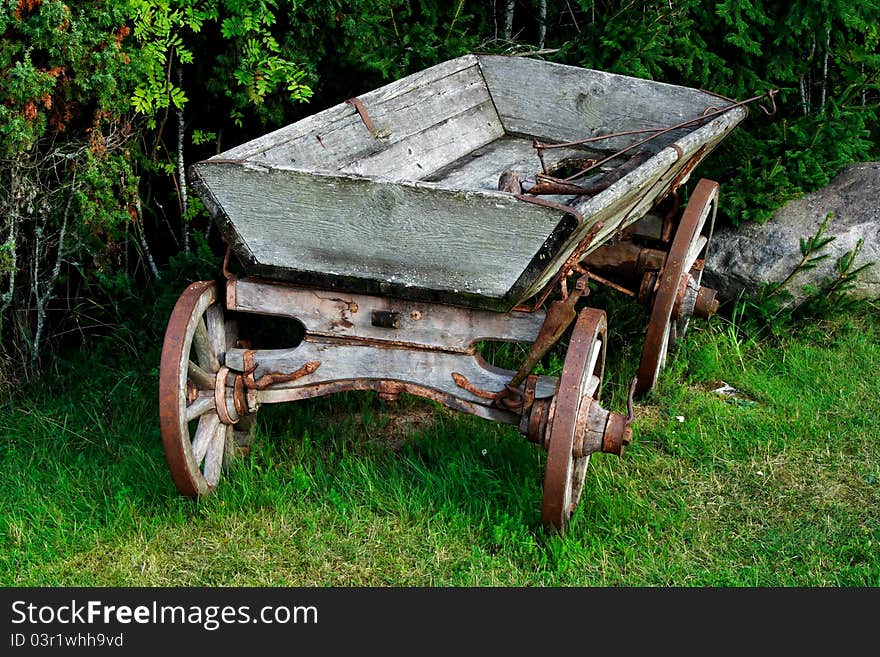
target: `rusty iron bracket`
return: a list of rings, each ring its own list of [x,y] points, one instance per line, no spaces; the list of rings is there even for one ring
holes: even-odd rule
[[[556,300],[551,304],[537,337],[533,343],[529,353],[514,376],[496,400],[496,404],[505,408],[522,407],[523,394],[519,387],[527,378],[538,363],[556,343],[576,317],[575,305],[580,298],[589,294],[588,276],[581,276],[576,282],[574,290],[563,299]]]
[[[470,383],[467,377],[458,372],[452,372],[451,376],[457,386],[458,386],[480,398],[490,400],[496,400],[504,392],[502,391],[492,392],[478,387]]]
[[[523,391],[509,383],[505,384],[505,388],[499,391],[492,392],[478,387],[471,383],[465,376],[458,372],[452,372],[451,376],[456,385],[476,396],[494,402],[500,407],[506,410],[517,411],[523,408],[525,404],[525,396]]]
[[[637,293],[606,278],[602,277],[580,267],[578,267],[583,273],[591,279],[601,284],[621,293],[634,298],[637,296]]]
[[[274,384],[285,383],[296,380],[312,373],[317,370],[321,363],[320,361],[309,361],[292,373],[286,374],[275,372],[270,372],[255,380],[254,376],[257,366],[254,362],[254,350],[248,350],[243,354],[244,371],[242,376],[244,387],[249,390],[263,390]]]
[[[774,89],[770,89],[765,94],[769,100],[772,108],[768,110],[765,106],[758,102],[758,107],[768,116],[772,116],[776,114],[777,110],[775,95],[778,90]]]
[[[537,156],[541,165],[542,171],[545,174],[549,173],[545,163],[544,154],[545,149],[543,144],[537,139],[533,139],[532,147],[536,149]]]
[[[378,133],[365,107],[360,99],[356,97],[345,100],[345,102],[353,106],[357,112],[365,126],[373,137],[376,138]]]
[[[665,193],[660,196],[661,200],[673,192],[677,192],[685,180],[693,171],[700,162],[703,155],[707,149],[708,144],[704,144],[694,152],[688,161],[682,168],[673,180]]]
[[[634,419],[634,396],[638,381],[638,377],[634,376],[631,382],[627,399],[627,415],[625,423],[627,427],[631,425]]]
[[[227,376],[230,372],[229,368],[225,366],[221,366],[216,374],[214,393],[215,410],[222,424],[233,425],[238,421],[237,417],[233,418],[229,413],[226,404],[226,382]]]
[[[517,306],[514,310],[533,312],[543,305],[554,289],[558,286],[565,290],[564,281],[575,271],[582,273],[578,264],[583,257],[597,235],[604,226],[604,222],[600,221],[593,225],[556,274],[539,294],[535,303],[530,306]]]

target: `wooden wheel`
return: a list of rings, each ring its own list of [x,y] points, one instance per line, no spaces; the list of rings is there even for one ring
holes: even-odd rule
[[[577,458],[573,454],[577,434],[585,431],[586,415],[593,401],[599,398],[604,367],[607,323],[604,311],[584,307],[577,319],[568,348],[557,393],[551,404],[547,430],[548,451],[542,502],[542,523],[564,533],[567,528],[571,514],[579,502],[590,457],[590,453]]]
[[[217,285],[211,281],[199,281],[188,286],[176,303],[166,329],[160,365],[159,384],[159,404],[160,424],[164,450],[173,481],[181,494],[189,496],[203,496],[211,492],[218,483],[224,466],[235,456],[241,443],[249,444],[252,428],[252,416],[236,413],[230,382],[235,379],[224,366],[226,346],[235,344],[235,324],[224,321],[223,307],[217,301]]]
[[[701,287],[702,267],[713,228],[717,205],[719,185],[715,181],[700,179],[682,215],[662,269],[658,274],[651,312],[637,376],[636,394],[645,395],[653,388],[666,361],[669,351],[684,334],[690,318],[699,306],[699,313],[709,317],[717,306],[713,291]]]

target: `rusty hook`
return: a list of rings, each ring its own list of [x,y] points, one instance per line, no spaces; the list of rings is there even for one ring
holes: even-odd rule
[[[548,171],[545,163],[544,154],[544,145],[537,139],[533,139],[532,147],[536,149],[537,156],[540,162],[543,173],[547,175]]]
[[[630,385],[627,401],[627,416],[625,422],[625,426],[629,426],[632,424],[634,417],[634,410],[633,406],[634,398],[638,377],[636,375]]]
[[[238,278],[230,271],[229,267],[230,259],[232,251],[231,246],[227,242],[227,248],[223,259],[222,268],[222,272],[224,276],[227,281],[232,281]]]
[[[772,89],[767,91],[766,95],[769,99],[771,105],[771,109],[769,110],[762,104],[758,103],[758,107],[768,116],[772,116],[776,114],[777,108],[775,99],[775,95],[778,90]]]

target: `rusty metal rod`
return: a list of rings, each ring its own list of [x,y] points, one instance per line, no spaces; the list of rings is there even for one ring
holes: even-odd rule
[[[537,183],[523,192],[533,195],[595,195],[608,188],[627,174],[637,168],[651,157],[650,151],[639,151],[628,160],[605,175],[601,180],[589,185],[582,186],[563,181],[555,182],[545,182]]]
[[[575,174],[564,179],[566,183],[579,177],[617,157],[666,133],[708,120],[736,108],[756,101],[766,97],[770,99],[772,106],[771,111],[759,105],[762,111],[769,116],[776,112],[775,97],[776,90],[772,89],[765,93],[701,115],[695,118],[684,121],[669,127],[657,130],[649,136],[628,146],[605,158],[598,161],[589,167]],[[617,135],[606,135],[599,137],[594,137],[563,144],[554,145],[537,142],[534,147],[544,150],[553,147],[572,146],[610,138]]]
[[[624,294],[634,298],[638,295],[636,293],[622,286],[589,271],[585,273],[590,279],[600,283]]]

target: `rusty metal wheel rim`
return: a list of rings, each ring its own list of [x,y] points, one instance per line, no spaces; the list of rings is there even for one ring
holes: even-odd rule
[[[580,413],[589,407],[591,401],[599,398],[604,369],[607,322],[604,311],[585,307],[580,313],[571,336],[558,389],[551,406],[551,418],[547,425],[548,449],[542,503],[542,524],[564,533],[567,529],[572,512],[579,502],[590,455],[577,458],[573,456],[574,441]]]
[[[707,179],[700,179],[682,215],[657,285],[640,361],[636,391],[637,395],[644,395],[653,389],[661,370],[665,364],[670,345],[680,338],[687,326],[687,321],[675,320],[672,315],[679,289],[700,255],[705,253],[714,223],[719,187],[718,183]],[[702,235],[708,219],[709,236]],[[702,275],[699,270],[697,284]]]
[[[213,281],[199,281],[188,286],[176,303],[166,329],[159,371],[159,410],[162,441],[172,479],[180,494],[194,497],[207,495],[217,486],[223,467],[234,453],[235,435],[233,425],[222,423],[215,409],[213,379],[220,368],[226,348],[228,332],[223,319],[223,309],[217,301],[217,287]],[[190,437],[189,422],[197,422],[196,429]],[[190,357],[194,350],[195,360]]]

